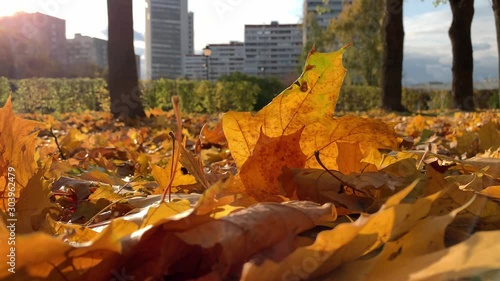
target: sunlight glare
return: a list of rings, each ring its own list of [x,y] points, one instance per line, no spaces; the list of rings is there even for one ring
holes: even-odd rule
[[[29,1],[23,0],[19,0],[15,1],[7,0],[8,1],[4,1],[0,2],[0,17],[13,15],[18,12],[22,11],[27,12],[33,12],[33,8],[32,6],[33,2],[32,0],[30,4]]]

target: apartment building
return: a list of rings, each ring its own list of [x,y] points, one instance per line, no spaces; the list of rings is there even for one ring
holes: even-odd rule
[[[188,47],[187,54],[189,55],[193,55],[194,53],[194,14],[193,12],[189,12],[188,15]]]
[[[189,16],[187,8],[187,0],[146,0],[146,31],[145,35],[146,51],[146,79],[169,78],[174,79],[183,76],[183,57],[189,53]]]
[[[211,55],[209,59],[209,78],[212,80],[216,80],[223,76],[228,75],[235,72],[244,72],[245,56],[245,44],[242,42],[232,41],[228,44],[210,44],[209,47],[211,50]]]
[[[344,3],[351,3],[353,0],[329,0],[325,2],[324,0],[304,0],[303,5],[303,20],[307,20],[312,14],[317,21],[318,25],[325,29],[328,28],[331,19],[336,18],[342,11]],[[308,39],[308,31],[306,26],[304,23],[303,28],[303,41],[305,45]]]
[[[250,75],[261,76],[273,76],[283,79],[296,74],[300,64],[299,60],[302,50],[302,24],[280,24],[275,21],[268,25],[245,25],[245,61],[244,72]]]
[[[65,50],[66,36],[66,25],[65,20],[40,13],[32,13],[18,12],[12,16],[6,17],[0,17],[0,30],[2,30],[2,36],[6,36],[11,46],[12,51],[14,57],[21,56],[25,57],[34,56],[45,56],[58,62],[64,64],[66,63],[66,54]]]
[[[96,65],[102,68],[108,68],[108,54],[107,47],[108,43],[107,40],[86,36],[79,34],[75,34],[75,38],[67,40],[68,65]]]
[[[202,55],[185,55],[184,58],[184,73],[183,77],[189,79],[198,80],[202,80],[207,79],[208,75],[209,75],[207,71],[208,70],[206,66],[207,64],[207,57],[206,57]]]

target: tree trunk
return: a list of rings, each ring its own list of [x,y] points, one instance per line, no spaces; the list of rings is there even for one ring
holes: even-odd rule
[[[107,0],[108,14],[108,65],[109,69],[108,88],[110,93],[111,103],[111,112],[116,117],[136,118],[145,116],[144,110],[140,96],[141,94],[138,81],[138,76],[134,49],[133,40],[133,29],[132,0]]]
[[[467,111],[475,111],[473,96],[473,52],[471,38],[471,26],[474,13],[474,0],[449,0],[452,13],[452,23],[448,33],[451,40],[453,58],[452,67],[452,92],[455,109]]]
[[[494,14],[496,31],[497,43],[497,50],[499,59],[498,66],[499,75],[498,80],[499,78],[498,102],[497,107],[500,108],[500,0],[492,0],[492,6]]]
[[[403,18],[403,0],[387,0],[384,21],[384,32],[383,37],[384,49],[382,69],[382,106],[385,110],[394,111],[408,111],[401,103],[402,97],[402,78],[403,56],[404,35]]]

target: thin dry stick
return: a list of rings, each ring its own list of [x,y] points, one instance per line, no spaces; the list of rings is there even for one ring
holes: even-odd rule
[[[169,199],[169,203],[171,200],[171,189],[173,182],[174,177],[176,172],[176,168],[178,160],[175,155],[176,155],[176,148],[177,150],[175,137],[173,133],[174,132],[169,132],[169,136],[171,137],[172,141],[172,152],[173,150],[172,157],[172,161],[169,182],[165,188],[164,193],[163,191],[162,197],[160,202],[164,202],[167,193],[168,191]]]
[[[323,169],[340,182],[342,186],[338,193],[340,194],[345,192],[344,186],[352,189],[357,192],[359,192],[367,196],[369,195],[365,192],[354,187],[350,185],[346,182],[330,171],[322,162],[319,156],[319,151],[315,151],[314,154],[317,161]]]
[[[205,188],[209,188],[209,183],[205,175],[203,161],[201,155],[201,135],[196,142],[195,145],[195,153],[199,155],[201,157],[198,157],[198,164],[200,168],[202,180],[203,180],[203,185]]]
[[[171,100],[176,118],[177,124],[177,130],[176,134],[173,138],[172,159],[172,164],[171,168],[170,181],[168,185],[165,189],[162,196],[161,201],[162,202],[164,201],[167,193],[168,192],[169,197],[169,201],[171,201],[171,188],[176,171],[179,153],[180,153],[179,149],[175,147],[175,141],[177,141],[179,145],[182,145],[182,123],[180,111],[179,106],[179,96],[173,96]]]
[[[139,175],[136,175],[138,176],[134,176],[130,181],[126,183],[122,186],[120,187],[116,193],[118,193],[122,190],[128,185],[129,185],[134,181],[139,178],[143,176]]]
[[[60,153],[62,159],[65,160],[67,159],[60,146],[58,140],[53,131],[53,129],[51,126],[50,130],[51,136],[54,137],[55,141],[55,142]]]
[[[105,211],[109,209],[109,208],[117,203],[122,200],[128,199],[136,197],[138,197],[138,195],[130,195],[116,200],[112,202],[104,208],[102,209],[90,219],[84,224],[83,223],[83,227],[88,227],[92,222],[95,219],[101,214]]]

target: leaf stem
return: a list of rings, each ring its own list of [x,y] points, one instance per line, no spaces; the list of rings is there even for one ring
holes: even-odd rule
[[[340,194],[345,193],[345,188],[343,187],[348,187],[355,191],[363,194],[367,196],[369,195],[365,192],[354,187],[350,185],[346,182],[330,171],[322,162],[320,158],[320,154],[319,151],[316,150],[314,153],[316,160],[323,169],[327,172],[333,177],[340,182],[342,186],[338,193]]]
[[[50,133],[53,138],[54,136],[55,142],[60,153],[62,159],[64,160],[68,159],[67,158],[63,152],[59,144],[58,140],[53,131],[53,130],[52,126],[50,129]]]
[[[174,177],[175,177],[176,170],[179,159],[180,150],[175,146],[176,140],[178,143],[178,145],[182,145],[182,123],[180,111],[179,106],[179,96],[172,96],[172,99],[171,99],[175,115],[176,116],[177,130],[175,136],[171,131],[169,134],[173,140],[172,153],[172,163],[171,167],[170,180],[162,195],[161,201],[162,203],[165,199],[168,191],[169,201],[171,201],[171,189]]]
[[[83,227],[87,227],[101,214],[112,206],[118,203],[119,201],[136,197],[138,197],[138,195],[136,194],[134,195],[130,195],[116,200],[107,205],[106,207],[102,209],[85,223],[84,222]]]

